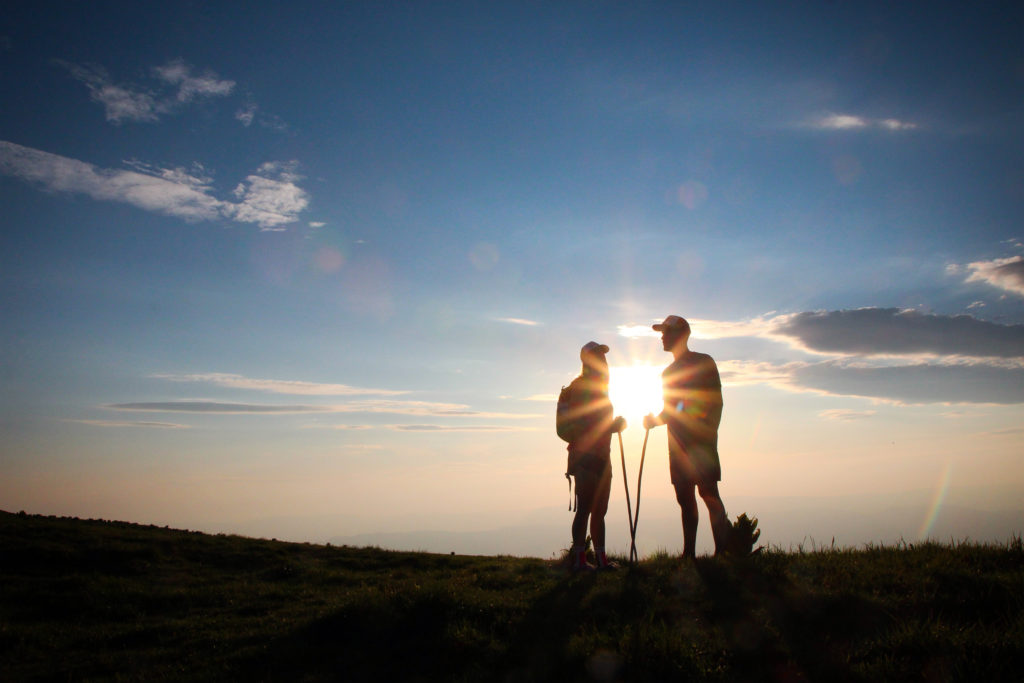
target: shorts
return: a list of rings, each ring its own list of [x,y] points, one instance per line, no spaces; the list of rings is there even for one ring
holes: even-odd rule
[[[578,452],[569,447],[568,453],[567,474],[577,477],[592,478],[596,480],[600,480],[611,475],[611,464],[610,455],[604,454]]]
[[[677,487],[681,486],[704,485],[721,481],[721,468],[716,446],[708,443],[701,443],[683,444],[670,436],[669,441],[669,455],[670,477],[673,485]]]

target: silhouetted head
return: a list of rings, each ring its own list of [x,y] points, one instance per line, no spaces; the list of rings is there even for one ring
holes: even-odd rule
[[[592,341],[582,347],[580,353],[584,374],[591,373],[599,374],[604,377],[607,377],[609,373],[606,355],[609,350],[609,346]]]
[[[687,348],[687,345],[691,332],[689,324],[685,319],[680,316],[674,315],[668,315],[663,322],[652,326],[653,330],[660,332],[664,350],[675,353],[681,344],[683,349]]]

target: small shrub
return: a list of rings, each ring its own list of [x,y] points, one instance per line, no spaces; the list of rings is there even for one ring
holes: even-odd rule
[[[758,540],[761,532],[758,528],[758,521],[756,517],[749,518],[746,513],[742,513],[731,527],[726,551],[728,555],[741,558],[759,554],[763,551],[763,546],[754,547]]]

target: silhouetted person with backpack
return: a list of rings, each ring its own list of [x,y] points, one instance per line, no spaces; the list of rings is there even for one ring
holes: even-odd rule
[[[652,328],[660,333],[664,350],[672,353],[675,359],[662,373],[664,408],[658,416],[650,414],[643,419],[646,430],[666,423],[668,429],[668,444],[671,479],[681,511],[684,539],[683,558],[694,558],[699,516],[695,489],[707,506],[717,555],[727,552],[731,526],[718,490],[721,472],[717,443],[723,404],[719,372],[712,356],[689,350],[688,343],[691,330],[687,321],[679,316],[671,315]]]
[[[617,566],[608,561],[605,551],[605,520],[610,494],[612,474],[610,451],[611,434],[625,429],[626,423],[623,417],[614,418],[613,408],[608,396],[609,371],[606,356],[610,347],[591,341],[581,349],[582,373],[561,391],[555,425],[559,436],[569,442],[566,477],[574,476],[576,485],[576,511],[572,525],[571,567],[575,571],[590,571],[595,568],[586,561],[586,536],[588,521],[598,569],[613,569]]]

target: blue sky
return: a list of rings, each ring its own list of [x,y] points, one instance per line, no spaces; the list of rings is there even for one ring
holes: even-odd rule
[[[115,3],[15,3],[0,28],[0,303],[2,330],[0,508],[320,541],[338,539],[446,551],[547,555],[568,544],[563,445],[553,431],[554,395],[577,372],[579,347],[592,338],[610,345],[613,366],[662,366],[669,360],[648,326],[673,312],[692,320],[695,348],[715,356],[726,384],[722,432],[723,496],[731,514],[759,515],[767,541],[785,546],[816,538],[851,544],[944,536],[1003,540],[1022,531],[1024,360],[1023,12],[1011,3],[984,6],[779,3],[344,3],[144,5]],[[681,545],[661,433],[653,432],[644,476],[646,552]],[[634,484],[643,434],[637,414],[625,436]],[[608,544],[625,548],[626,525],[614,523]],[[625,507],[617,468],[611,520]]]

